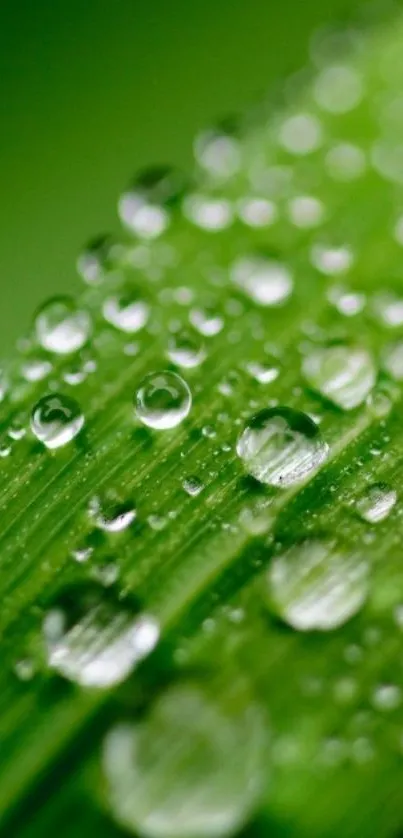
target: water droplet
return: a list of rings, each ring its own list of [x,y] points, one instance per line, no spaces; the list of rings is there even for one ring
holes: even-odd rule
[[[358,612],[366,600],[368,588],[368,566],[359,556],[345,552],[334,543],[318,541],[306,541],[292,547],[283,554],[273,559],[268,572],[269,594],[271,603],[280,616],[295,629],[305,631],[313,630],[328,631],[334,629],[343,624]]]
[[[275,204],[271,201],[261,198],[256,198],[250,197],[242,199],[238,202],[237,208],[238,216],[244,223],[253,228],[260,228],[268,226],[274,223],[279,215]]]
[[[186,196],[183,202],[183,211],[185,216],[198,227],[211,232],[223,230],[231,224],[233,219],[233,210],[230,202],[223,198],[217,198],[204,195],[199,193]]]
[[[360,177],[364,172],[366,168],[366,158],[362,149],[349,143],[340,143],[332,147],[328,152],[325,158],[325,163],[328,173],[334,180],[344,182],[352,181]]]
[[[116,584],[120,574],[119,566],[114,558],[103,562],[102,563],[91,568],[91,576],[104,587],[108,588]]]
[[[204,486],[201,480],[196,476],[190,476],[185,478],[183,482],[183,487],[186,493],[192,497],[198,496],[201,492],[203,490]]]
[[[93,285],[101,282],[108,270],[112,265],[113,244],[112,239],[108,236],[101,236],[90,242],[79,256],[77,260],[77,270],[86,283]]]
[[[403,381],[403,341],[398,341],[388,345],[382,353],[382,360],[384,369],[389,373],[389,375],[397,381]]]
[[[72,299],[68,297],[56,297],[49,300],[39,311],[35,319],[35,326],[37,338],[42,347],[50,352],[63,355],[75,352],[81,348],[89,339],[92,327],[90,316],[85,310],[80,310]]]
[[[340,314],[349,317],[355,316],[364,309],[366,302],[366,296],[362,293],[351,291],[343,285],[338,284],[330,286],[327,297],[330,303],[336,307]]]
[[[234,283],[240,287],[253,301],[263,306],[272,306],[284,303],[292,293],[293,287],[293,282],[291,274],[288,268],[280,262],[260,255],[250,255],[238,259],[233,265],[231,271],[231,277]]]
[[[281,125],[279,135],[279,142],[289,153],[300,156],[308,154],[318,149],[322,142],[322,127],[320,122],[315,116],[305,113],[301,113],[290,117]]]
[[[145,326],[148,321],[150,313],[150,307],[138,289],[134,287],[128,287],[123,290],[105,299],[102,309],[103,315],[106,321],[110,323],[118,329],[126,333],[133,333],[137,332]]]
[[[114,494],[110,494],[106,493],[104,497],[95,496],[89,501],[88,512],[96,527],[106,532],[113,533],[121,532],[125,530],[132,524],[136,517],[136,511],[131,501],[123,502],[116,498]]]
[[[107,688],[124,680],[137,663],[153,651],[159,639],[159,626],[154,618],[146,614],[136,615],[116,602],[112,595],[94,585],[88,585],[81,588],[73,588],[65,592],[46,615],[43,625],[43,633],[47,654],[48,665],[66,678],[85,687]]]
[[[170,221],[170,208],[176,204],[183,194],[185,187],[185,179],[179,171],[168,167],[161,167],[148,170],[139,176],[130,188],[120,198],[118,207],[121,220],[127,227],[139,236],[146,239],[152,239],[158,237],[167,227]]]
[[[369,486],[361,497],[356,501],[356,510],[360,517],[366,521],[373,524],[378,523],[387,518],[397,501],[397,495],[396,491],[390,488],[387,484],[381,482]]]
[[[22,365],[21,369],[21,373],[25,380],[30,382],[34,382],[42,380],[50,374],[53,368],[51,362],[47,360],[38,358],[39,359],[31,358]]]
[[[261,411],[249,420],[237,443],[237,454],[242,460],[247,472],[260,482],[273,486],[286,488],[303,480],[315,471],[326,460],[328,453],[328,445],[323,441],[318,427],[306,414],[288,407],[277,407]]]
[[[226,179],[232,177],[239,169],[241,160],[240,155],[240,145],[236,138],[217,130],[211,130],[202,133],[196,139],[194,149],[197,162],[210,176]]]
[[[205,360],[206,354],[204,345],[198,334],[186,329],[182,329],[169,338],[167,353],[168,358],[175,364],[182,368],[194,368],[198,366]]]
[[[290,201],[288,205],[289,216],[292,223],[299,228],[312,228],[318,226],[323,220],[325,213],[323,203],[317,198],[310,196],[297,196]]]
[[[374,363],[371,356],[366,350],[347,346],[336,345],[330,347],[315,349],[304,359],[302,369],[305,377],[310,386],[339,407],[345,410],[350,410],[358,406],[365,400],[375,384],[376,374]]]
[[[146,376],[137,392],[135,402],[136,414],[142,423],[151,428],[159,430],[170,429],[180,424],[188,415],[191,407],[192,399],[190,389],[184,380],[178,374],[168,371],[157,373],[152,373]]]
[[[374,690],[372,696],[372,704],[375,709],[384,712],[389,712],[395,710],[400,706],[402,699],[402,692],[399,686],[392,684],[380,684]]]
[[[320,107],[333,114],[343,114],[350,111],[358,105],[363,95],[363,86],[361,77],[356,70],[351,67],[340,65],[333,65],[322,70],[315,83],[314,88],[314,94],[316,101]]]
[[[22,658],[15,663],[14,667],[14,671],[16,676],[19,680],[23,682],[27,682],[31,681],[34,677],[36,673],[35,664],[32,658]]]
[[[111,809],[117,821],[132,832],[152,838],[222,838],[239,830],[253,812],[261,795],[266,773],[264,768],[267,757],[267,736],[260,708],[250,701],[241,703],[236,698],[228,705],[193,684],[181,684],[171,687],[156,700],[146,716],[135,722],[116,725],[106,736],[103,751],[103,767],[107,782]]]
[[[222,331],[224,324],[224,320],[217,312],[213,306],[206,306],[202,308],[196,307],[192,309],[189,315],[190,322],[199,333],[206,337],[212,337],[218,334]]]
[[[374,316],[384,324],[385,326],[394,328],[403,325],[403,298],[392,292],[387,291],[375,295],[372,301],[372,308]]]
[[[353,264],[354,258],[351,249],[346,246],[332,247],[327,245],[315,244],[311,250],[311,260],[313,265],[317,270],[326,275],[338,275],[346,273]]]
[[[39,400],[32,410],[31,419],[31,429],[36,438],[49,449],[55,449],[65,445],[77,436],[84,424],[84,416],[78,403],[74,400],[62,394],[50,394]]]
[[[273,359],[273,363],[265,362],[263,363],[251,361],[245,364],[245,368],[249,375],[261,384],[267,384],[277,379],[279,372],[278,366]]]

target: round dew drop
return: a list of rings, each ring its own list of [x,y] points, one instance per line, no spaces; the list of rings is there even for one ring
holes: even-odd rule
[[[204,345],[200,337],[197,333],[193,333],[189,330],[181,330],[169,338],[167,353],[167,357],[176,365],[185,369],[191,369],[199,366],[206,359],[206,353]]]
[[[191,392],[186,382],[178,374],[168,371],[156,373],[151,373],[144,379],[136,395],[135,402],[135,410],[137,418],[145,425],[156,430],[165,430],[173,428],[178,425],[188,416],[192,401]]]
[[[336,345],[330,347],[317,349],[311,352],[303,361],[302,370],[309,385],[323,396],[331,401],[343,410],[351,410],[363,403],[373,388],[376,380],[376,370],[372,357],[365,349]]]
[[[168,226],[170,221],[170,209],[181,197],[185,188],[185,182],[183,176],[179,171],[169,167],[161,167],[145,171],[122,196],[118,206],[120,217],[125,226],[141,238],[148,239],[156,238],[162,234]]]
[[[88,509],[89,515],[97,528],[110,533],[116,533],[124,531],[132,524],[136,517],[136,511],[132,503],[129,502],[123,503],[107,496],[103,498],[95,496],[90,500]]]
[[[356,510],[359,516],[368,523],[375,524],[381,522],[387,518],[395,505],[397,500],[397,495],[396,491],[386,484],[381,482],[369,486],[360,498],[356,501]]]
[[[55,297],[48,301],[39,311],[35,320],[35,328],[38,341],[45,350],[60,355],[70,354],[77,351],[89,340],[92,329],[91,318],[85,310],[79,310],[73,300],[68,297]]]
[[[368,591],[368,566],[359,556],[343,552],[334,543],[318,541],[306,541],[292,547],[272,561],[267,575],[268,593],[271,605],[283,620],[295,629],[303,631],[317,630],[322,631],[330,631],[343,624],[358,612],[366,600]]]
[[[135,333],[142,329],[148,322],[150,314],[150,306],[141,296],[137,289],[131,288],[107,298],[103,303],[102,312],[105,320],[124,333],[131,334]]]
[[[233,265],[231,269],[231,277],[233,282],[249,297],[256,303],[263,306],[275,306],[284,303],[292,293],[293,287],[293,282],[291,274],[288,268],[280,262],[260,255],[252,255],[239,258]]]
[[[247,472],[261,483],[277,487],[286,488],[302,481],[315,471],[328,457],[328,446],[323,440],[318,427],[312,419],[300,411],[285,407],[277,407],[263,410],[250,419],[238,440],[236,452],[241,459]]]
[[[265,782],[265,765],[267,758],[267,737],[264,718],[260,708],[249,699],[241,702],[238,696],[226,702],[193,682],[172,686],[157,698],[147,715],[138,720],[115,725],[106,736],[103,749],[103,767],[111,809],[116,821],[132,833],[150,838],[224,838],[237,832],[253,813],[260,799]]]
[[[49,449],[54,449],[64,446],[76,437],[84,425],[84,416],[78,403],[73,399],[62,394],[50,394],[39,400],[32,410],[31,419],[31,429],[36,438]]]

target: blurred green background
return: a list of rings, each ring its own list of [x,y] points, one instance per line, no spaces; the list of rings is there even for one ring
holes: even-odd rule
[[[137,168],[160,161],[190,166],[193,134],[200,128],[259,99],[274,80],[304,63],[313,27],[335,20],[345,21],[357,0],[239,0],[78,0],[4,0],[0,5],[0,278],[1,282],[0,351],[6,354],[15,338],[28,327],[33,310],[47,295],[78,290],[80,283],[75,274],[76,254],[87,238],[117,228],[116,197]]]

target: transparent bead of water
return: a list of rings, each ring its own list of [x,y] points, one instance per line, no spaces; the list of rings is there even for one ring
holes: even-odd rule
[[[33,382],[39,381],[44,379],[51,373],[53,368],[52,363],[48,360],[40,358],[30,358],[21,366],[21,374],[26,381]]]
[[[128,334],[136,333],[146,325],[149,319],[150,313],[150,306],[141,293],[136,287],[129,287],[110,296],[103,301],[102,312],[105,320],[121,331]]]
[[[353,68],[346,65],[332,65],[322,70],[316,80],[314,87],[314,95],[316,100],[320,107],[329,112],[335,114],[341,114],[349,112],[358,105],[363,95],[363,85],[362,80],[358,72]]]
[[[374,316],[386,326],[392,328],[396,328],[403,325],[403,297],[392,291],[385,291],[375,295],[372,301],[372,308]]]
[[[91,498],[88,508],[89,515],[97,528],[110,533],[115,533],[124,531],[132,524],[136,517],[136,509],[131,501],[121,501],[112,494],[107,493],[102,497],[98,495]]]
[[[261,411],[250,419],[238,440],[236,450],[243,463],[245,470],[259,482],[276,487],[286,488],[302,481],[319,468],[328,456],[328,446],[324,441],[318,427],[312,419],[302,412],[288,407],[275,407]]]
[[[280,127],[279,136],[279,142],[289,153],[298,156],[303,156],[311,153],[318,149],[322,143],[323,137],[322,127],[320,121],[313,115],[306,113],[300,113],[289,117],[284,121]]]
[[[268,593],[271,605],[283,620],[297,630],[306,631],[330,631],[344,624],[360,610],[366,600],[368,592],[368,564],[360,555],[347,552],[333,542],[310,540],[291,546],[287,551],[273,559],[267,573]]]
[[[146,715],[136,721],[117,724],[109,731],[104,742],[102,762],[112,814],[118,822],[132,833],[151,838],[224,838],[239,831],[253,813],[260,799],[265,781],[267,753],[267,737],[264,720],[259,707],[251,701],[240,701],[237,696],[227,703],[195,683],[175,684],[159,695]]]
[[[84,416],[78,403],[73,399],[63,394],[52,393],[39,400],[32,410],[31,419],[31,429],[36,438],[49,449],[56,449],[65,445],[75,438],[84,426]]]
[[[248,226],[254,228],[262,228],[272,224],[278,219],[278,211],[276,206],[272,201],[258,197],[251,197],[238,200],[237,209],[239,218]]]
[[[374,524],[378,523],[386,519],[395,505],[397,500],[397,492],[385,483],[379,482],[368,487],[355,504],[356,511],[361,518],[369,523]]]
[[[395,381],[403,381],[403,341],[398,341],[388,345],[384,350],[382,356],[383,367]]]
[[[230,202],[223,198],[219,198],[199,193],[194,193],[185,197],[183,203],[183,212],[186,218],[194,224],[204,230],[212,232],[218,232],[228,227],[232,223],[233,217],[233,210]]]
[[[183,488],[186,493],[192,497],[198,496],[204,488],[203,482],[196,476],[189,476],[183,480]]]
[[[374,386],[376,378],[376,370],[373,359],[367,350],[346,345],[335,345],[328,347],[315,349],[310,352],[303,361],[302,370],[306,380],[311,387],[343,410],[352,410],[364,402]]]
[[[212,337],[220,333],[224,326],[224,320],[220,314],[216,310],[213,306],[205,306],[203,307],[195,307],[190,311],[189,318],[190,322],[197,331],[202,335],[206,337]]]
[[[330,148],[325,158],[325,165],[329,174],[334,180],[342,182],[349,182],[355,180],[363,175],[367,165],[365,153],[362,149],[349,143],[339,143]]]
[[[180,367],[186,369],[191,369],[199,366],[206,359],[206,352],[204,344],[199,334],[188,329],[182,329],[169,337],[167,355],[170,361]]]
[[[402,704],[402,690],[397,684],[380,684],[375,687],[372,694],[372,704],[375,709],[382,712],[390,712],[397,709]]]
[[[152,652],[158,642],[160,630],[155,618],[146,614],[137,614],[116,601],[111,591],[106,591],[94,583],[69,589],[63,593],[48,611],[43,622],[43,633],[48,665],[66,678],[82,686],[101,689],[110,687],[123,681],[140,661]]]
[[[210,176],[224,180],[233,176],[239,170],[241,159],[241,151],[239,142],[235,137],[223,132],[219,130],[209,130],[199,135],[196,139],[194,147],[195,156],[198,163]]]
[[[143,381],[137,392],[135,400],[135,409],[138,419],[148,427],[158,430],[164,430],[173,428],[178,425],[188,416],[192,401],[191,392],[186,382],[178,375],[170,371],[161,371],[163,372],[150,373]]]
[[[291,273],[286,265],[273,259],[260,255],[242,256],[233,263],[231,270],[231,277],[233,282],[249,297],[256,303],[263,306],[275,306],[284,303],[291,295],[293,288],[293,281]]]
[[[73,300],[68,297],[55,297],[46,302],[36,315],[35,322],[35,328],[38,341],[43,348],[50,352],[61,355],[68,354],[78,351],[90,338],[92,327],[90,315],[84,310],[79,309]]]
[[[271,361],[267,360],[262,362],[256,361],[249,361],[245,363],[245,369],[252,378],[261,384],[267,384],[275,381],[278,377],[280,371],[278,361],[274,356]]]
[[[333,276],[344,274],[350,269],[354,261],[354,257],[350,248],[346,245],[334,246],[319,244],[314,244],[311,250],[311,261],[313,265],[317,270],[326,275]]]
[[[77,268],[78,272],[87,284],[94,285],[100,283],[113,264],[113,240],[108,236],[101,236],[89,243],[78,257],[77,262]]]
[[[316,227],[323,221],[325,213],[324,205],[319,199],[312,196],[304,195],[293,198],[288,205],[288,211],[291,222],[297,227],[303,229],[308,229]]]
[[[140,237],[146,239],[156,238],[162,234],[170,223],[170,211],[182,196],[186,185],[183,175],[177,170],[169,167],[159,167],[147,171],[140,175],[128,190],[124,192],[119,201],[118,209],[121,220],[130,230]]]

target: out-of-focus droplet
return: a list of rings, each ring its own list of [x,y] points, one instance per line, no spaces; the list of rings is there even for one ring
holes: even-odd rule
[[[231,203],[224,198],[213,197],[199,193],[193,193],[185,197],[183,201],[183,211],[186,218],[201,229],[212,232],[217,232],[226,228],[232,223],[233,217],[233,211]]]
[[[382,359],[384,369],[388,372],[391,377],[397,381],[403,381],[403,341],[399,341],[388,345],[383,352]]]
[[[205,360],[206,354],[204,344],[199,334],[188,329],[181,329],[170,337],[168,343],[167,356],[173,363],[182,368],[187,369],[198,367]]]
[[[317,270],[326,275],[333,276],[344,274],[349,270],[353,263],[354,259],[351,249],[347,246],[331,246],[319,244],[314,244],[311,250],[311,261],[313,265]]]
[[[103,751],[103,766],[112,813],[118,822],[130,831],[151,838],[224,838],[238,831],[253,812],[260,798],[265,780],[267,756],[267,737],[264,720],[259,707],[251,701],[241,703],[236,695],[230,705],[196,685],[187,683],[172,686],[157,698],[147,715],[136,722],[115,725],[106,736]]]
[[[340,143],[331,147],[325,158],[325,165],[329,174],[335,181],[348,182],[355,180],[363,175],[367,166],[365,154],[361,148],[349,143]]]
[[[150,314],[150,306],[138,289],[134,287],[128,287],[112,295],[105,299],[103,303],[102,310],[105,320],[121,331],[129,334],[137,332],[147,324]]]
[[[50,352],[62,355],[76,352],[88,341],[91,334],[92,326],[90,315],[84,310],[79,309],[73,300],[68,297],[55,297],[46,302],[35,317],[35,328],[38,341],[43,348]]]
[[[374,317],[382,322],[385,327],[395,328],[403,325],[403,297],[391,291],[385,291],[375,295],[372,301],[372,309]]]
[[[358,105],[363,95],[363,85],[362,80],[359,74],[354,68],[343,65],[332,65],[322,70],[316,80],[314,87],[314,94],[316,101],[321,108],[333,114],[342,114],[350,111]]]
[[[84,423],[84,416],[78,403],[66,395],[54,393],[46,396],[39,400],[32,410],[31,419],[31,429],[36,438],[49,449],[54,449],[64,446],[76,437],[83,427]]]
[[[231,269],[231,277],[234,283],[256,303],[263,306],[274,306],[284,303],[292,293],[293,287],[293,281],[291,273],[287,266],[280,262],[262,255],[248,255],[236,260]]]
[[[307,355],[303,362],[303,373],[309,385],[323,396],[344,410],[350,410],[363,403],[374,386],[376,378],[376,369],[372,358],[368,351],[360,348],[342,345],[336,345],[329,347],[314,349]]]
[[[77,268],[78,272],[87,284],[92,285],[100,283],[112,265],[113,242],[109,236],[101,236],[90,242],[80,254],[77,260]]]
[[[88,512],[91,519],[97,528],[110,533],[115,533],[124,531],[132,524],[136,517],[136,511],[133,504],[129,501],[123,503],[107,493],[102,497],[98,495],[91,498],[88,508]]]
[[[168,167],[151,169],[141,174],[128,190],[124,192],[119,201],[119,214],[124,224],[138,236],[147,239],[153,239],[162,234],[170,222],[170,210],[182,196],[186,186],[184,177],[179,171]]]
[[[245,369],[251,377],[261,384],[267,384],[276,380],[279,374],[279,361],[274,357],[270,360],[268,359],[261,362],[255,361],[249,361],[245,363]]]
[[[271,563],[267,576],[271,604],[282,619],[294,628],[303,631],[317,630],[322,631],[330,631],[343,624],[358,612],[365,602],[368,591],[368,566],[361,556],[347,552],[332,542],[314,541],[307,541],[293,546],[283,554],[274,558]]]
[[[154,617],[146,614],[135,614],[114,600],[113,595],[94,584],[70,589],[64,593],[46,614],[43,624],[43,634],[47,655],[48,665],[66,678],[82,686],[103,689],[119,683],[128,676],[137,663],[153,651],[159,639],[159,626]]]
[[[358,314],[364,309],[366,302],[365,294],[349,290],[345,285],[335,284],[329,288],[327,296],[330,303],[335,306],[339,313],[347,317],[352,317]]]
[[[317,227],[323,220],[325,212],[323,204],[319,199],[312,196],[304,195],[293,198],[288,205],[288,211],[291,222],[297,227],[303,229],[307,229]]]
[[[402,690],[397,684],[380,684],[375,687],[372,694],[372,704],[375,709],[382,712],[390,712],[397,709],[402,704]]]
[[[52,363],[48,360],[40,358],[31,358],[24,362],[21,368],[21,374],[26,381],[33,382],[39,381],[44,379],[51,373],[53,368]]]
[[[239,218],[248,226],[254,228],[262,228],[270,225],[274,223],[278,216],[278,211],[276,206],[272,201],[258,197],[242,198],[238,203],[237,210]]]
[[[322,143],[322,127],[320,121],[313,115],[306,113],[301,113],[289,117],[284,121],[280,127],[279,136],[279,143],[291,154],[301,156],[308,154],[318,149]]]
[[[195,142],[194,149],[196,159],[200,167],[204,169],[211,177],[222,179],[227,179],[231,177],[238,171],[241,161],[241,151],[239,142],[236,138],[217,129],[204,132],[197,137]]]
[[[221,315],[217,312],[213,306],[205,306],[203,307],[195,307],[190,311],[189,318],[190,322],[197,331],[202,335],[206,337],[212,337],[220,333],[224,326],[224,321]]]
[[[395,505],[397,500],[397,492],[385,483],[382,482],[370,485],[356,502],[355,507],[359,516],[368,523],[375,524],[381,522],[387,518]]]
[[[306,414],[288,407],[279,407],[262,410],[250,419],[238,440],[237,453],[241,459],[247,472],[260,482],[272,486],[285,488],[302,481],[315,471],[328,457],[328,446],[323,440],[318,427]]]
[[[178,374],[168,371],[150,373],[143,381],[136,394],[135,403],[136,414],[142,423],[151,428],[158,430],[170,429],[180,424],[188,416],[192,401],[191,392],[185,381]]]

